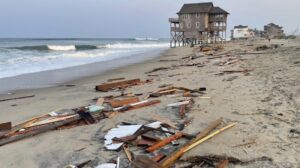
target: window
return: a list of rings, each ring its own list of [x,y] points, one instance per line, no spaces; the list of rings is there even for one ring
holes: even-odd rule
[[[201,14],[200,13],[196,13],[196,18],[200,18]]]
[[[191,28],[191,23],[187,23],[187,28]]]
[[[182,17],[183,20],[188,20],[189,18],[189,14],[183,14]]]
[[[200,28],[200,22],[196,22],[196,28]]]
[[[180,23],[180,28],[183,29],[184,25],[183,23]]]

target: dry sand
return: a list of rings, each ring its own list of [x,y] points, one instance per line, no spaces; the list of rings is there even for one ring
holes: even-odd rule
[[[197,62],[206,62],[204,67],[192,66],[188,67],[184,66],[155,72],[158,76],[154,77],[147,76],[146,72],[159,67],[169,67],[182,63],[182,58],[198,51],[187,47],[177,48],[169,50],[156,59],[120,68],[95,76],[67,83],[77,85],[73,87],[58,86],[49,88],[21,91],[9,96],[1,96],[0,98],[16,97],[26,95],[37,95],[33,98],[0,102],[0,122],[12,121],[14,124],[52,111],[57,109],[72,108],[89,104],[94,97],[115,94],[119,94],[119,90],[106,93],[94,92],[94,86],[104,82],[108,79],[121,77],[147,79],[154,78],[153,83],[128,88],[125,92],[144,93],[140,98],[145,97],[146,93],[157,90],[160,85],[169,84],[191,88],[207,87],[207,95],[211,99],[194,98],[195,104],[186,118],[193,118],[192,123],[183,130],[188,133],[195,134],[202,130],[212,121],[220,117],[226,122],[238,122],[238,125],[188,152],[183,158],[191,156],[199,156],[211,154],[231,156],[244,160],[249,160],[265,156],[270,158],[274,161],[258,161],[242,165],[236,165],[230,164],[230,167],[300,167],[300,133],[290,133],[291,129],[300,129],[300,77],[300,56],[299,40],[274,40],[270,44],[278,44],[280,48],[264,50],[262,54],[238,54],[244,51],[253,51],[255,47],[264,44],[270,45],[266,40],[257,40],[255,41],[231,42],[225,45],[225,51],[230,51],[243,60],[231,65],[218,66],[219,59],[207,60],[208,56],[202,57],[192,61]],[[183,122],[179,118],[177,110],[166,108],[166,104],[176,102],[183,99],[163,96],[159,98],[163,102],[158,105],[127,112],[110,119],[105,119],[94,125],[82,126],[66,130],[52,131],[0,147],[0,167],[8,168],[31,167],[63,167],[71,163],[77,163],[89,159],[94,160],[94,164],[104,163],[119,156],[125,164],[126,158],[123,152],[112,152],[104,150],[103,139],[106,131],[123,121],[137,123],[148,123],[154,113],[166,117],[177,123]],[[253,68],[253,72],[219,75],[215,75],[223,69],[239,69],[240,67]],[[160,61],[161,59],[170,61]]]

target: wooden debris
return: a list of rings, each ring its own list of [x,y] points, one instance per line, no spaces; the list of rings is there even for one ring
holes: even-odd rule
[[[146,100],[144,101],[143,101],[131,104],[124,106],[114,109],[114,111],[118,111],[122,112],[126,111],[133,110],[144,107],[153,105],[157,104],[161,102],[160,100]]]
[[[164,133],[166,136],[167,137],[171,137],[173,133],[172,132],[171,134],[169,129],[165,127],[161,127],[162,131],[164,131]],[[174,140],[170,142],[173,144],[171,145],[178,145],[180,144],[176,141],[178,140]]]
[[[189,146],[183,151],[186,152],[192,149],[200,144],[213,137],[225,131],[226,130],[231,128],[237,124],[238,123],[234,123],[230,124],[214,132],[199,140],[195,142]]]
[[[152,97],[159,97],[163,95],[173,94],[178,90],[176,89],[167,89],[169,90],[164,90],[152,93],[148,96]]]
[[[111,82],[121,80],[125,80],[125,78],[123,77],[119,78],[115,78],[106,80],[109,82]]]
[[[101,91],[106,92],[112,89],[123,88],[129,87],[130,86],[137,85],[141,83],[141,80],[139,79],[134,79],[130,80],[123,81],[111,83],[105,83],[97,86],[94,88],[98,91]]]
[[[188,105],[184,104],[180,106],[179,110],[179,114],[181,118],[184,118],[186,114],[185,115],[186,111],[186,106]]]
[[[17,97],[14,98],[2,99],[0,101],[1,102],[13,100],[23,99],[35,97],[35,95],[31,95],[27,96]]]
[[[10,136],[0,139],[0,146],[17,141],[22,139],[36,135],[47,131],[55,129],[59,127],[78,120],[80,119],[80,116],[78,115],[68,119],[61,121],[60,121],[50,124],[43,125],[35,127],[22,131],[19,132],[11,136]]]
[[[101,106],[102,106],[105,100],[104,98],[98,98],[96,104],[96,105]]]
[[[226,159],[222,161],[221,161],[217,167],[218,168],[226,168],[228,165],[229,161],[230,160]]]
[[[161,67],[157,68],[154,68],[153,70],[146,72],[146,74],[155,72],[163,70],[166,70],[170,68],[168,67]]]
[[[112,106],[114,108],[119,107],[133,103],[139,102],[139,98],[135,97],[132,98],[131,98],[120,100],[111,100],[105,101]]]
[[[147,139],[148,138],[144,138],[137,140],[137,145],[140,146],[147,146],[148,147],[153,145],[158,141]]]
[[[181,148],[168,156],[167,158],[162,161],[162,167],[164,168],[168,168],[176,162],[176,160],[180,158],[184,153],[185,149],[189,147],[190,145],[199,140],[203,138],[207,135],[214,129],[221,124],[222,120],[220,119],[217,120],[213,122],[205,129],[198,135],[197,136],[196,138],[192,140]]]
[[[159,142],[151,146],[146,149],[147,152],[152,152],[172,142],[173,141],[174,141],[181,138],[183,135],[183,133],[181,132],[179,132],[174,135],[162,140]]]
[[[12,123],[11,122],[7,122],[5,123],[0,123],[0,131],[8,131],[12,129]]]
[[[153,115],[152,118],[154,120],[159,121],[165,124],[166,124],[171,127],[175,129],[179,128],[172,122],[172,121],[167,118],[164,118],[158,115]]]
[[[133,161],[132,163],[135,168],[161,168],[161,166],[156,162],[146,156],[140,155],[136,155],[138,156],[135,156]]]
[[[234,157],[218,155],[209,155],[205,156],[195,156],[186,158],[184,161],[191,163],[194,165],[204,162],[209,164],[209,166],[213,166],[214,168],[214,164],[223,162],[224,160],[228,160],[228,163],[240,165],[246,165],[254,162],[263,161],[267,161],[271,162],[274,160],[271,158],[267,157],[263,156],[263,157],[256,158],[249,160],[242,160]]]
[[[223,70],[219,73],[215,74],[217,75],[221,74],[225,74],[240,73],[247,73],[254,70],[252,69],[242,69],[238,70]]]
[[[130,162],[132,161],[132,155],[130,151],[128,146],[127,145],[123,145],[123,149],[127,157]]]
[[[152,160],[158,163],[159,162],[167,156],[163,153],[160,153],[151,158]]]

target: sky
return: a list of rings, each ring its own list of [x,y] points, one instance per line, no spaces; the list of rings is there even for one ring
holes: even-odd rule
[[[112,38],[143,37],[154,37],[156,38],[169,37],[169,28],[168,17],[176,17],[176,14],[184,3],[189,3],[208,2],[200,0],[0,0],[0,37],[5,38],[13,37],[14,38]],[[285,32],[289,34],[296,30],[300,23],[298,17],[300,4],[300,0],[213,0],[215,6],[219,6],[230,13],[228,20],[228,30],[232,29],[234,25],[247,25],[252,28],[263,29],[263,25],[273,22],[284,27]]]

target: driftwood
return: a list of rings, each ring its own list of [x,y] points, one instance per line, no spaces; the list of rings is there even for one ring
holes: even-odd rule
[[[26,96],[18,97],[14,98],[2,99],[0,101],[1,102],[7,101],[14,100],[22,99],[35,97],[35,95],[28,95],[30,96]]]

